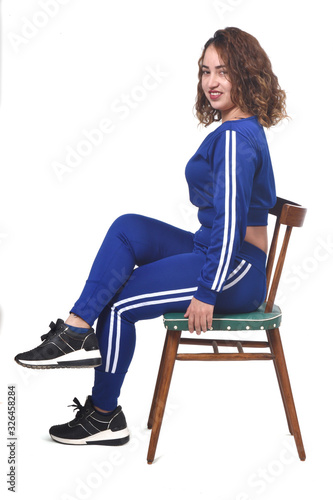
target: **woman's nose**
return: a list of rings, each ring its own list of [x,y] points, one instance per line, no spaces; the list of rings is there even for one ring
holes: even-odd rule
[[[218,82],[215,74],[213,73],[212,72],[209,76],[208,83],[209,88],[215,88],[218,84]]]

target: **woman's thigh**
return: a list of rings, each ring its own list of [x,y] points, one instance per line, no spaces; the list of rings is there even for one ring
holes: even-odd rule
[[[157,317],[169,311],[183,311],[185,312],[197,288],[197,280],[204,262],[204,255],[195,253],[185,253],[168,257],[136,268],[122,290],[115,298],[113,306],[116,312],[124,318],[133,323],[139,320]]]
[[[193,233],[184,230],[156,219],[136,214],[125,214],[116,219],[112,225],[106,238],[107,243],[109,235],[110,241],[114,242],[115,238],[121,241],[123,245],[130,249],[136,265],[140,266],[174,255],[192,252],[193,248]]]

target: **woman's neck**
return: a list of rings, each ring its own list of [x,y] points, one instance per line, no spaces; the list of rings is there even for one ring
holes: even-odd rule
[[[235,107],[225,111],[226,112],[222,112],[222,122],[242,119],[251,117],[252,115],[249,113],[244,112],[237,107]]]

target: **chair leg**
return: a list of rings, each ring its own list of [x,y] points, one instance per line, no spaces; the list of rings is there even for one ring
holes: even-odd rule
[[[282,399],[284,407],[288,425],[289,431],[291,435],[294,435],[290,418],[289,413],[288,407],[286,401],[284,393],[282,386],[281,380],[276,360],[274,357],[273,361],[276,374],[279,386]],[[267,336],[268,336],[268,332],[267,331]],[[270,341],[269,336],[268,338]]]
[[[159,390],[161,383],[165,360],[166,350],[167,346],[168,334],[166,334],[164,345],[161,358],[158,375],[157,378],[153,397],[149,416],[147,425],[148,429],[152,429],[157,403]]]
[[[283,349],[280,335],[278,327],[277,329],[268,330],[267,335],[271,350],[275,357],[274,363],[280,388],[282,397],[286,412],[289,428],[294,436],[297,449],[300,460],[304,461],[306,457],[301,434],[292,392]]]
[[[159,372],[152,406],[154,411],[150,417],[151,419],[152,429],[147,458],[148,464],[152,464],[154,460],[158,440],[164,414],[165,407],[170,385],[175,362],[181,334],[181,331],[168,330],[162,357],[162,361]]]

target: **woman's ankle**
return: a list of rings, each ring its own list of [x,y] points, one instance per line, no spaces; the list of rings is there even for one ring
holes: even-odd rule
[[[70,313],[70,315],[68,318],[65,322],[67,325],[79,328],[85,328],[89,329],[91,327],[88,323],[78,316],[73,313]]]
[[[104,410],[94,405],[94,409],[98,412],[104,414],[108,414],[113,413],[111,412],[115,410],[108,411],[110,410]]]

